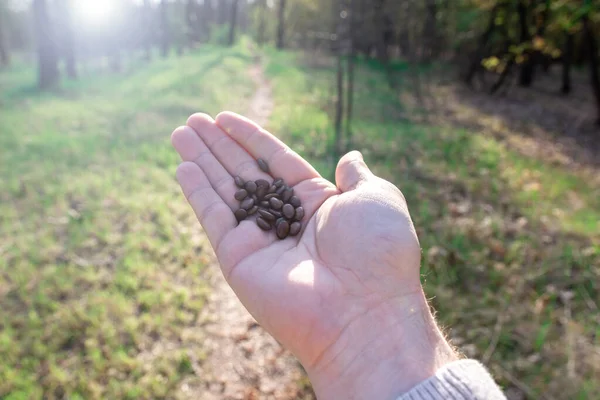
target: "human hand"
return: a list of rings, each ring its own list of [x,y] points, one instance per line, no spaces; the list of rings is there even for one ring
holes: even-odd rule
[[[456,356],[439,331],[430,312],[420,284],[420,246],[402,193],[392,184],[372,174],[358,152],[352,152],[341,158],[336,171],[336,185],[321,177],[311,165],[278,139],[244,117],[231,113],[222,113],[214,120],[205,114],[195,114],[188,119],[187,126],[177,128],[172,135],[172,143],[184,161],[177,170],[177,177],[186,196],[208,236],[219,260],[224,276],[246,308],[263,327],[296,355],[305,368],[320,399],[338,398],[393,399],[433,374]],[[301,200],[305,211],[302,233],[281,241],[271,232],[263,232],[251,219],[237,223],[233,213],[239,203],[233,198],[236,189],[233,179],[237,174],[245,180],[283,178]],[[255,161],[260,157],[268,162],[272,176],[261,171]]]

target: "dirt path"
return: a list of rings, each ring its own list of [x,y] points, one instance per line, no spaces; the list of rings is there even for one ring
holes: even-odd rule
[[[225,281],[215,260],[209,271],[212,290],[204,315],[205,320],[204,329],[206,339],[203,346],[207,352],[207,357],[202,363],[201,372],[204,384],[194,390],[200,399],[248,399],[293,399],[304,398],[303,391],[299,384],[303,376],[301,368],[295,358],[281,347],[274,339],[259,326],[242,305]],[[261,65],[258,61],[250,73],[258,89],[252,99],[247,116],[262,125],[266,124],[273,108],[270,85],[264,77]]]

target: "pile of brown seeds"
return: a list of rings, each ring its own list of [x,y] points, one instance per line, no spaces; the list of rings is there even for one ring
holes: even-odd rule
[[[244,181],[241,177],[235,176],[235,183],[238,188],[234,196],[240,203],[240,208],[235,211],[236,219],[240,222],[256,214],[256,223],[263,230],[268,231],[274,228],[278,239],[284,239],[289,236],[295,236],[301,231],[304,212],[300,199],[294,195],[294,189],[286,185],[283,179],[277,178],[271,183],[264,179],[260,179],[253,181]],[[261,170],[268,173],[269,169],[268,164],[262,159],[258,159],[257,162]]]

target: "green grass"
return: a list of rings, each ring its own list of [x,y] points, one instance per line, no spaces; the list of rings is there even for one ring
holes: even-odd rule
[[[254,87],[246,72],[253,59],[243,47],[228,49],[207,46],[189,55],[149,63],[131,62],[122,74],[84,72],[79,82],[62,82],[61,89],[47,94],[35,91],[35,69],[20,64],[0,73],[0,239],[0,360],[0,399],[65,398],[173,398],[182,380],[193,373],[197,350],[202,348],[202,335],[195,328],[207,294],[202,272],[212,256],[208,245],[181,196],[173,175],[178,159],[169,142],[170,132],[196,110],[214,113],[226,108],[244,112]]]
[[[389,89],[383,69],[372,63],[361,62],[357,68],[352,146],[362,151],[373,171],[397,184],[406,196],[423,248],[423,281],[441,322],[449,327],[448,334],[468,356],[484,358],[503,386],[515,386],[513,377],[535,394],[551,393],[554,398],[594,398],[600,395],[600,356],[600,313],[597,308],[600,295],[600,189],[585,171],[567,171],[545,160],[522,156],[519,151],[483,132],[466,130],[451,126],[434,126],[413,122],[406,115],[422,113],[419,109],[408,110],[400,101],[400,92]],[[324,176],[333,176],[334,160],[330,157],[333,134],[334,90],[334,64],[325,59],[317,64],[313,56],[302,57],[313,60],[313,65],[304,64],[295,54],[271,52],[266,72],[273,82],[275,108],[269,127],[317,166]],[[396,68],[400,91],[407,91],[411,77],[401,65]]]
[[[214,114],[225,108],[244,113],[254,88],[247,72],[253,58],[244,47],[229,49],[206,46],[190,55],[145,63],[131,60],[120,75],[90,67],[78,82],[63,82],[59,91],[40,93],[35,90],[35,71],[21,63],[0,72],[0,292],[0,399],[50,398],[175,398],[182,383],[193,378],[196,364],[202,362],[202,332],[196,327],[207,293],[202,273],[212,256],[208,244],[180,194],[173,177],[178,160],[169,143],[169,133],[196,110]],[[388,88],[384,71],[378,64],[362,62],[357,68],[356,99],[352,146],[361,150],[374,171],[397,184],[406,195],[423,246],[423,282],[451,339],[469,356],[484,357],[501,384],[514,387],[514,378],[537,394],[550,393],[556,398],[593,398],[599,396],[599,359],[600,191],[586,171],[565,170],[545,160],[522,156],[519,151],[483,132],[415,123],[405,116],[423,112],[400,103],[401,94]],[[272,79],[275,108],[269,126],[328,176],[333,176],[332,152],[334,93],[333,64],[305,65],[293,54],[267,51],[266,74]],[[411,76],[405,64],[394,65],[400,87],[406,93]]]

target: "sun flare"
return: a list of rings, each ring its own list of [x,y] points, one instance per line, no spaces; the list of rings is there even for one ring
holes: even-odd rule
[[[115,2],[114,0],[78,0],[75,4],[75,14],[83,23],[95,25],[102,25],[110,22],[111,18],[115,16],[116,11]]]

